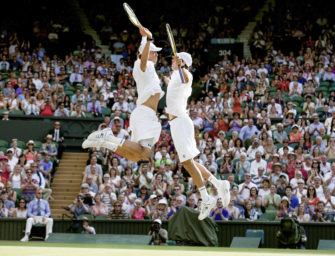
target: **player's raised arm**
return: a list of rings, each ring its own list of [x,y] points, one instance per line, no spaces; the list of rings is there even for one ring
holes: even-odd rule
[[[144,47],[144,48],[141,55],[141,62],[140,67],[143,72],[147,71],[146,70],[147,63],[149,56],[150,48],[150,44],[152,40],[152,34],[148,29],[143,27],[144,26],[140,26],[139,29],[142,39],[141,43],[140,48]]]

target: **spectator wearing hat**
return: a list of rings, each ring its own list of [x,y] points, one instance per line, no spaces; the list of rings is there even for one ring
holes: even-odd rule
[[[47,240],[49,236],[52,232],[53,223],[53,219],[49,217],[51,215],[49,203],[46,200],[42,199],[42,190],[38,189],[36,192],[36,198],[28,204],[28,217],[26,224],[25,235],[21,240],[21,242],[28,242],[29,238],[29,236],[33,224],[41,223],[46,224],[46,233],[45,240]]]
[[[253,136],[258,134],[259,132],[259,131],[255,125],[254,126],[254,122],[252,118],[251,118],[249,119],[248,120],[248,124],[244,125],[241,130],[239,134],[239,138],[243,141],[245,141],[247,139],[251,139]]]
[[[289,179],[288,175],[285,173],[284,173],[282,169],[283,167],[281,163],[275,163],[272,167],[272,171],[270,175],[270,180],[272,184],[280,185],[281,182],[280,177],[282,175],[286,176],[285,177],[285,180],[288,181]]]
[[[25,156],[27,162],[29,161],[31,161],[29,162],[34,161],[35,157],[37,153],[34,148],[35,146],[35,144],[33,140],[29,140],[26,144],[27,147],[28,148],[23,151],[23,155]]]
[[[286,131],[283,130],[283,125],[282,123],[278,123],[277,125],[277,129],[274,133],[273,135],[275,142],[275,143],[279,143],[282,144],[284,139],[288,139],[288,137]]]
[[[294,213],[294,209],[290,207],[290,200],[285,196],[281,198],[281,201],[279,206],[276,212],[276,219],[282,219],[288,216],[290,216]]]
[[[289,135],[289,143],[299,143],[300,140],[303,136],[301,132],[300,133],[298,125],[294,124],[292,127],[292,131]]]
[[[89,234],[96,235],[96,232],[94,227],[90,226],[89,225],[89,221],[87,217],[83,217],[82,220],[83,221],[83,225],[82,227],[83,229],[81,233],[84,234]]]
[[[161,227],[162,223],[161,219],[155,219],[153,224],[152,224],[150,232],[149,230],[149,235],[153,236],[152,237],[150,244],[153,245],[160,245],[164,246],[167,245],[168,235],[168,231],[162,228]]]
[[[47,154],[51,156],[52,157],[56,157],[58,151],[56,145],[52,143],[53,136],[50,134],[48,134],[45,138],[46,142],[42,144],[39,153],[43,154],[41,155],[45,155]]]
[[[291,129],[295,122],[294,117],[294,112],[292,111],[288,111],[286,114],[285,118],[283,120],[283,127],[286,129]]]
[[[315,136],[315,137],[319,135],[320,135],[320,129],[323,128],[324,128],[324,124],[319,121],[319,117],[318,114],[314,113],[312,117],[313,117],[313,123],[311,123],[308,131],[311,136]]]
[[[167,220],[168,212],[168,204],[166,199],[164,198],[158,201],[157,205],[153,211],[151,211],[150,215],[152,219],[154,219]]]

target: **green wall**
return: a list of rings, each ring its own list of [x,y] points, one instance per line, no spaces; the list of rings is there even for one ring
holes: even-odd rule
[[[217,222],[219,229],[218,235],[219,241],[219,246],[229,247],[234,236],[245,236],[245,231],[248,229],[263,229],[265,233],[265,243],[263,247],[268,248],[276,248],[277,246],[275,235],[279,229],[279,222],[237,222],[232,221],[228,222]],[[109,221],[97,220],[91,222],[91,225],[95,227],[97,233],[104,234],[146,234],[149,232],[152,221],[146,220],[111,220]],[[335,224],[331,223],[304,223],[303,225],[307,233],[308,241],[306,245],[307,249],[316,249],[318,244],[319,239],[324,239],[335,240]],[[26,220],[22,219],[0,219],[0,240],[20,240],[23,236]],[[53,232],[65,232],[71,224],[71,220],[54,219],[54,225]],[[168,222],[164,222],[162,226],[168,230]]]

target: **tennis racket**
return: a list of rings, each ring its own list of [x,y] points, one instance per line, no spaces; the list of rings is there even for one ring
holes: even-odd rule
[[[123,3],[123,6],[130,20],[136,27],[140,27],[141,25],[134,12],[131,8],[127,3]]]
[[[171,28],[169,24],[166,24],[166,28],[170,43],[174,56],[177,56],[177,52],[175,43],[173,34]],[[184,77],[180,66],[178,66],[178,69],[182,83],[185,83],[185,79]]]

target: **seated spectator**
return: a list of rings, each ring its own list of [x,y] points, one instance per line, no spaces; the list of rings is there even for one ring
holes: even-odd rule
[[[0,218],[5,218],[9,217],[9,212],[4,203],[0,198]]]
[[[51,213],[50,212],[50,208],[49,204],[46,200],[42,199],[42,190],[38,189],[36,192],[36,198],[28,204],[28,217],[26,224],[25,235],[21,240],[21,242],[28,242],[29,238],[29,235],[31,231],[32,225],[35,224],[39,223],[46,224],[46,233],[45,240],[47,240],[49,236],[52,232],[53,223],[53,219],[51,218],[50,217]]]
[[[315,208],[317,204],[317,203],[320,199],[317,196],[315,187],[310,185],[309,187],[308,185],[307,191],[307,195],[306,193],[308,205],[313,206]]]
[[[166,199],[164,198],[159,200],[157,206],[150,214],[151,218],[154,219],[167,220],[168,212],[168,204]]]
[[[53,143],[52,142],[52,138],[53,138],[51,134],[48,134],[45,138],[46,142],[42,144],[40,149],[39,153],[43,155],[43,156],[48,154],[51,157],[56,157],[57,155],[57,148],[55,144]]]
[[[244,200],[247,201],[251,203],[252,207],[254,207],[256,202],[256,200],[258,196],[258,189],[256,187],[252,187],[250,190],[250,194],[249,197],[248,197]]]
[[[290,207],[290,202],[288,198],[285,195],[281,200],[280,205],[277,210],[276,213],[276,219],[280,219],[284,218],[288,216],[291,216],[294,211],[295,210]]]
[[[279,123],[278,125],[277,123],[277,131],[275,131],[273,135],[275,143],[279,143],[282,144],[284,140],[284,139],[288,139],[287,133],[283,130],[283,124]]]
[[[241,153],[240,158],[240,159],[241,160],[236,163],[236,167],[235,172],[236,172],[238,176],[238,180],[241,181],[245,178],[244,177],[245,173],[250,173],[250,169],[251,165],[249,161],[248,162],[246,153]]]
[[[133,208],[130,212],[130,215],[131,219],[138,219],[136,220],[142,219],[143,221],[145,214],[146,216],[146,211],[142,206],[142,200],[138,198],[138,199],[135,200],[135,205],[134,210]]]
[[[217,202],[216,206],[211,212],[209,216],[210,217],[214,220],[217,221],[228,221],[230,217],[228,212],[227,210],[223,208],[222,200],[218,199]]]
[[[34,97],[30,97],[29,101],[26,105],[25,103],[24,109],[23,109],[26,115],[31,115],[38,116],[40,113],[40,108],[36,103],[36,98]]]
[[[61,117],[68,117],[70,113],[69,114],[69,110],[65,108],[65,106],[64,102],[60,102],[59,101],[58,106],[54,113],[54,116]]]
[[[85,168],[83,175],[88,174],[90,173],[91,167],[92,165],[96,165],[97,170],[97,174],[102,177],[103,175],[103,173],[102,168],[100,164],[98,164],[98,160],[96,155],[92,155],[90,161],[90,162]]]
[[[271,212],[275,213],[276,210],[279,206],[281,202],[281,199],[279,195],[275,193],[276,191],[276,185],[272,184],[270,188],[270,194],[269,194],[264,197],[264,206],[266,210],[266,213],[271,213]]]
[[[91,208],[91,215],[95,217],[102,215],[108,215],[108,206],[102,202],[101,197],[99,194],[97,194],[94,196],[95,206],[94,204]]]
[[[297,209],[297,214],[296,212],[297,220],[300,222],[309,222],[311,221],[311,217],[309,213],[306,213],[305,203],[301,203]]]
[[[87,113],[91,113],[94,117],[100,117],[102,114],[101,110],[101,106],[99,102],[99,100],[98,102],[96,96],[93,96],[91,102],[90,101],[87,105]]]
[[[37,153],[34,148],[35,146],[35,144],[33,140],[29,140],[26,145],[27,147],[28,148],[23,151],[23,155],[25,156],[27,162],[30,161],[34,161],[35,158]]]
[[[85,112],[82,110],[80,105],[78,104],[76,104],[73,111],[71,112],[70,116],[72,117],[85,118],[86,116]],[[81,100],[80,98],[79,100]]]
[[[152,183],[152,186],[151,191],[154,192],[158,190],[160,190],[164,193],[163,194],[167,191],[167,182],[163,180],[163,178],[162,173],[161,175],[160,173],[156,175]]]
[[[9,200],[15,203],[17,200],[17,193],[16,191],[12,189],[12,184],[9,180],[6,185],[6,191],[8,196],[8,200]]]
[[[38,182],[37,180],[32,178],[33,172],[30,168],[26,172],[27,178],[24,179],[21,183],[21,191],[22,193],[21,198],[24,198],[26,201],[28,203],[33,200],[35,199],[35,195],[37,190],[39,187]]]
[[[97,172],[97,167],[95,165],[91,165],[93,166],[90,166],[90,171],[89,173],[84,175],[82,183],[83,182],[87,182],[88,178],[91,179],[94,184],[98,185],[102,184],[102,178]],[[97,193],[95,189],[95,186],[93,185],[94,187],[93,192],[96,193]]]
[[[162,228],[161,229],[162,221],[159,219],[155,219],[153,224],[149,233],[152,237],[150,244],[155,245],[167,245],[168,235],[168,231]]]
[[[89,226],[89,221],[87,217],[83,217],[82,219],[83,223],[83,227],[82,225],[83,229],[82,234],[91,234],[95,235],[96,233],[95,228],[91,226]]]
[[[263,171],[266,170],[267,166],[267,162],[266,161],[262,159],[262,153],[259,151],[257,151],[255,155],[255,160],[254,160],[251,162],[250,173],[253,177],[258,175],[258,169],[261,168],[262,168]]]
[[[335,196],[332,196],[330,190],[326,188],[324,191],[324,197],[320,199],[325,203],[325,207],[324,210],[327,214],[328,213],[334,212],[335,208]]]
[[[299,205],[299,201],[297,197],[292,194],[293,190],[291,186],[287,185],[289,186],[286,186],[285,191],[285,196],[288,198],[290,206],[292,209],[296,210]]]
[[[44,177],[42,173],[38,168],[38,164],[34,162],[30,166],[32,173],[32,179],[37,181],[38,187],[38,188],[42,190],[43,194],[43,199],[48,200],[51,198],[52,191],[50,188],[46,188],[46,182]],[[40,156],[40,154],[36,155],[39,156]]]
[[[121,179],[116,168],[110,167],[112,168],[109,168],[110,181],[113,186],[114,186],[116,191],[119,191],[121,188]]]
[[[244,218],[248,220],[253,221],[258,219],[258,215],[257,211],[253,208],[251,202],[249,201],[245,201],[244,210]]]
[[[325,203],[322,201],[318,201],[316,205],[315,213],[312,217],[313,222],[330,222],[330,215],[324,212]]]
[[[84,195],[81,193],[79,193],[77,197],[69,207],[70,211],[74,216],[77,220],[78,218],[78,217],[84,214],[90,214],[91,212],[90,206],[89,205],[84,203]]]
[[[179,196],[175,198],[177,199],[170,202],[171,206],[170,204],[170,210],[168,214],[168,220],[170,220],[179,209],[181,207],[185,204],[184,203],[183,197]]]
[[[231,199],[226,209],[229,215],[229,220],[232,220],[241,218],[242,214],[241,216],[240,211],[236,206],[234,206],[235,201],[232,199]]]
[[[270,194],[270,181],[267,177],[267,179],[263,179],[262,184],[262,188],[259,189],[259,191],[258,195],[261,196],[263,204],[264,202],[264,198],[265,196]]]
[[[253,136],[258,134],[260,132],[254,124],[253,119],[249,119],[247,124],[243,126],[239,134],[239,138],[243,141],[245,141],[247,139],[251,139],[252,137]]]
[[[113,209],[114,210],[110,211],[109,216],[110,219],[127,219],[129,218],[127,213],[126,213],[124,209],[122,209],[122,202],[120,201],[115,201],[113,205]]]
[[[257,185],[251,182],[251,175],[249,173],[245,173],[245,181],[243,183],[239,184],[239,193],[242,197],[244,199],[248,198],[250,194],[250,189],[253,187],[257,188]]]
[[[25,199],[21,198],[19,201],[19,205],[18,207],[14,209],[13,214],[12,214],[14,218],[27,218],[28,214],[28,212]]]
[[[42,104],[40,108],[40,115],[43,116],[53,116],[56,109],[53,103],[52,102],[50,97],[46,97],[46,101],[43,103]]]

